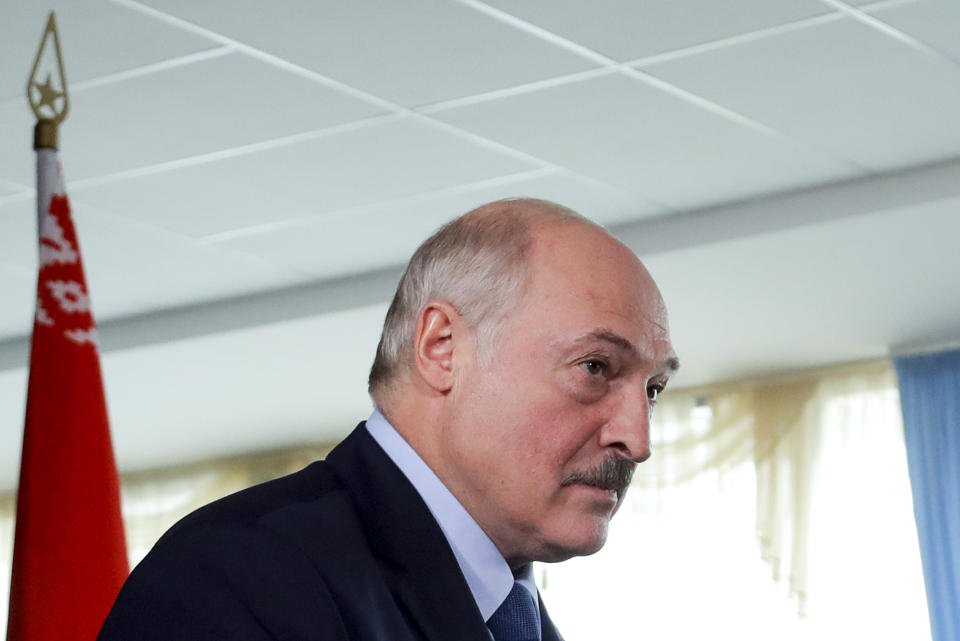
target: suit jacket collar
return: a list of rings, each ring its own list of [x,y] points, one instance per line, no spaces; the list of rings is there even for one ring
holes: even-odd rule
[[[416,490],[370,435],[362,423],[326,458],[351,495],[371,548],[394,572],[396,595],[430,641],[490,641],[490,635],[446,538]],[[563,641],[540,600],[543,641]]]
[[[345,440],[332,451],[327,460],[346,487],[353,500],[371,548],[393,571],[395,579],[395,593],[429,640],[434,641],[462,640],[467,641],[490,641],[485,625],[451,549],[438,525],[415,489],[369,434],[361,423]]]

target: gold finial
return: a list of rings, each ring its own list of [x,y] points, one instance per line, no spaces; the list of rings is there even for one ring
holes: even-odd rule
[[[69,109],[69,99],[59,40],[54,13],[51,12],[48,19],[27,85],[27,98],[37,119],[34,135],[34,149],[48,148],[57,150],[58,126],[65,118]],[[52,73],[47,69],[43,84],[38,80],[44,53],[51,42],[58,78],[54,79]]]

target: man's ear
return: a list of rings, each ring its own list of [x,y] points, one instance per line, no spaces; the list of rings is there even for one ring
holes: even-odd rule
[[[444,301],[429,301],[419,315],[414,338],[414,358],[417,371],[426,384],[439,393],[445,393],[450,390],[455,379],[454,372],[454,359],[455,349],[462,349],[465,326],[462,318],[453,306]]]

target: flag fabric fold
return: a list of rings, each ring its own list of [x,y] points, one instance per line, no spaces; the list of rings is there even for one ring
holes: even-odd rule
[[[56,149],[39,149],[37,159],[37,188],[39,247],[37,299],[31,348],[27,406],[21,459],[7,641],[93,640],[128,573],[118,480],[111,441],[94,324],[79,247]]]

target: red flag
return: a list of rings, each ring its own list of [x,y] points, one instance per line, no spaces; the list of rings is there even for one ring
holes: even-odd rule
[[[26,417],[21,462],[7,641],[37,641],[94,640],[128,572],[117,475],[111,443],[96,340],[96,333],[77,239],[65,191],[57,151],[43,148],[38,151],[39,272],[35,320],[33,332]]]

